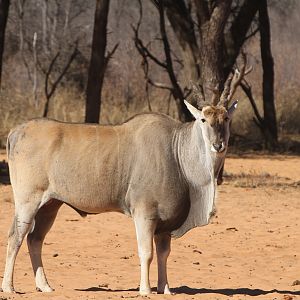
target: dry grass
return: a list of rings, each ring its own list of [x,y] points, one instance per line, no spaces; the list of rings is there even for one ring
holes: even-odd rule
[[[259,173],[254,170],[247,173],[242,172],[237,174],[232,173],[224,172],[224,177],[225,181],[232,185],[236,187],[249,188],[261,188],[270,187],[274,189],[279,190],[290,188],[300,188],[300,181],[294,181],[287,177],[281,177],[277,175],[272,175],[266,172]]]
[[[41,116],[44,104],[42,94],[37,108],[33,102],[31,95],[25,95],[18,92],[6,91],[4,90],[0,96],[0,147],[5,147],[6,139],[8,132],[17,125],[27,120]],[[138,113],[150,111],[148,103],[142,92],[140,96],[136,90],[131,98],[125,97],[112,92],[106,87],[103,94],[103,100],[101,110],[101,124],[117,124],[123,122],[132,116]],[[262,150],[262,138],[259,130],[253,122],[253,112],[247,100],[243,99],[240,103],[232,125],[232,144],[242,149],[247,149]],[[50,103],[49,117],[62,121],[77,122],[83,122],[84,118],[84,93],[79,91],[74,87],[59,89]],[[280,140],[283,146],[283,151],[296,151],[295,142],[299,141],[299,137],[300,119],[296,116],[300,115],[300,107],[298,99],[296,97],[292,99],[284,98],[283,102],[278,101],[278,113]],[[174,101],[168,102],[167,95],[162,95],[157,91],[152,93],[150,103],[152,111],[167,113],[176,119],[177,116],[176,108]],[[289,118],[288,111],[287,100],[293,108]]]
[[[10,129],[23,122],[31,119],[41,117],[43,113],[44,101],[43,94],[39,95],[39,101],[36,105],[33,101],[32,95],[29,94],[25,95],[20,92],[16,91],[11,95],[13,91],[3,89],[1,94],[0,109],[0,146],[4,147],[5,143],[6,137]],[[71,87],[66,89],[60,89],[51,100],[49,110],[49,118],[52,118],[63,121],[78,122],[82,122],[84,115],[84,98],[82,94],[78,92],[76,88]]]
[[[143,90],[134,89],[128,94],[122,94],[121,90],[111,88],[110,86],[105,85],[102,95],[101,118],[101,124],[118,124],[123,122],[134,115],[138,113],[153,111],[166,113],[177,119],[177,113],[174,101],[168,102],[167,95],[163,94],[156,90],[151,94],[150,103],[148,103]],[[11,129],[25,121],[42,116],[45,100],[42,93],[39,94],[39,101],[37,106],[33,101],[33,96],[29,93],[25,94],[15,90],[2,88],[0,96],[0,148],[5,147],[6,139],[7,135]],[[54,96],[50,101],[48,117],[61,121],[72,122],[83,122],[85,110],[85,95],[83,91],[78,91],[77,87],[71,86],[63,88],[58,88]]]

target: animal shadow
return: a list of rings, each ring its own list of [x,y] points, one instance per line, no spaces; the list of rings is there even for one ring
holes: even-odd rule
[[[276,290],[278,289],[268,290],[257,289],[243,288],[239,288],[233,289],[229,288],[221,289],[217,289],[197,288],[193,288],[186,286],[180,286],[182,287],[173,288],[172,291],[173,292],[177,294],[185,294],[189,295],[204,294],[210,294],[212,293],[217,294],[221,294],[226,296],[241,295],[256,296],[265,295],[273,293],[284,294],[296,295],[300,295],[300,291]]]
[[[265,295],[273,293],[284,294],[296,295],[300,295],[300,291],[276,290],[278,289],[268,290],[256,289],[244,288],[230,289],[232,288],[218,289],[197,288],[193,288],[186,286],[182,286],[171,289],[171,291],[177,294],[195,295],[200,294],[219,294],[227,296],[239,295],[258,296]],[[75,289],[76,291],[97,292],[128,292],[132,291],[137,292],[140,290],[138,288],[120,289],[113,289],[98,287],[92,287],[84,289]],[[156,288],[153,288],[153,291],[156,291]]]
[[[127,292],[134,291],[138,292],[139,290],[139,288],[120,289],[114,289],[99,287],[88,287],[90,288],[82,289],[74,289],[77,291],[95,292]]]

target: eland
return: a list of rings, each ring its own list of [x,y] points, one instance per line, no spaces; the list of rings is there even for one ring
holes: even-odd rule
[[[226,83],[218,105],[204,105],[198,109],[185,101],[186,106],[194,117],[195,121],[183,124],[163,114],[151,113],[137,115],[121,125],[113,126],[104,126],[88,124],[73,124],[44,119],[31,120],[17,127],[10,132],[7,143],[8,160],[15,204],[15,213],[8,237],[7,255],[2,287],[3,292],[14,292],[13,275],[15,260],[23,240],[27,234],[27,243],[34,273],[37,290],[44,292],[52,291],[45,274],[41,254],[44,238],[54,222],[59,209],[64,204],[70,206],[83,216],[108,212],[119,212],[132,217],[135,225],[141,269],[140,294],[150,294],[149,269],[153,256],[153,239],[156,245],[158,265],[158,278],[157,293],[170,294],[167,276],[167,261],[170,251],[171,237],[178,238],[194,227],[207,225],[215,212],[216,180],[223,165],[228,145],[229,133],[229,125],[238,101],[229,106],[228,104],[241,77],[241,72],[233,83],[233,74]]]

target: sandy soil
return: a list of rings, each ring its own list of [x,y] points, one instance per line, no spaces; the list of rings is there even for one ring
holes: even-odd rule
[[[219,189],[217,218],[208,226],[192,230],[182,238],[172,242],[172,250],[169,260],[169,280],[175,296],[155,295],[156,277],[156,260],[152,262],[151,279],[154,292],[146,299],[281,299],[288,300],[300,298],[300,285],[293,285],[294,280],[300,279],[300,189],[299,185],[300,175],[300,158],[280,156],[270,157],[229,158],[226,163],[226,172],[232,175]],[[50,284],[57,290],[53,293],[47,294],[36,292],[27,247],[24,242],[18,257],[15,270],[15,287],[21,294],[10,294],[0,293],[0,299],[103,299],[138,298],[139,268],[134,226],[130,218],[114,213],[109,213],[82,219],[71,208],[63,207],[60,211],[56,221],[45,242],[43,257]],[[0,274],[3,274],[5,258],[6,237],[13,215],[13,205],[11,187],[1,185],[0,190]],[[265,176],[267,179],[262,186],[253,189],[253,180],[262,180]],[[246,181],[239,182],[239,173],[250,174]],[[252,174],[261,175],[251,180]],[[276,184],[283,178],[284,184]]]

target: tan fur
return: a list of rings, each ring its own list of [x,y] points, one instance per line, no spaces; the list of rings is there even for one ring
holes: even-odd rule
[[[202,111],[205,118],[206,118],[210,125],[214,126],[216,124],[220,124],[224,123],[225,118],[229,115],[228,114],[225,108],[221,106],[210,106],[208,107],[204,107]]]

